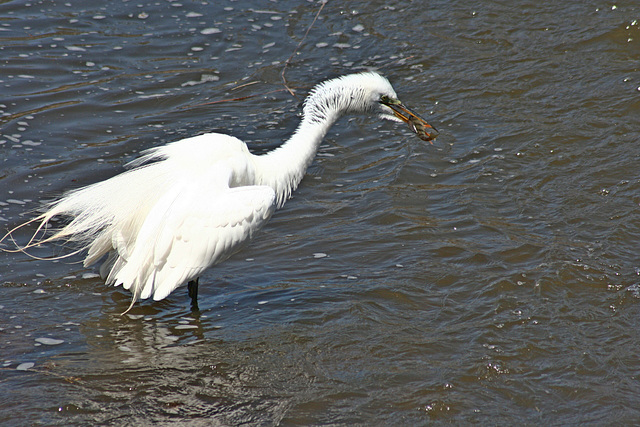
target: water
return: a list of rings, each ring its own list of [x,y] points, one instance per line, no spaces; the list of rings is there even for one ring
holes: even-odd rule
[[[56,262],[35,260],[16,253],[0,253],[0,419],[4,425],[100,424],[275,425],[308,424],[417,425],[435,422],[459,424],[631,424],[640,421],[640,282],[637,249],[640,239],[640,119],[640,8],[635,1],[553,2],[329,2],[285,72],[288,84],[297,90],[298,99],[284,91],[280,74],[320,7],[312,2],[71,1],[3,2],[0,6],[0,224],[7,229],[29,218],[39,203],[66,190],[113,176],[143,149],[204,132],[217,131],[243,137],[255,151],[273,148],[296,128],[302,95],[314,84],[329,77],[374,67],[390,78],[404,102],[421,113],[442,132],[433,146],[416,139],[406,128],[368,118],[345,118],[332,129],[296,194],[249,247],[201,278],[199,314],[190,312],[186,289],[179,289],[163,302],[141,302],[123,317],[130,295],[104,285],[92,269],[83,269],[78,258]],[[42,257],[60,252],[60,247],[35,250]],[[253,95],[257,97],[206,105],[201,104]],[[30,229],[15,234],[24,243]]]

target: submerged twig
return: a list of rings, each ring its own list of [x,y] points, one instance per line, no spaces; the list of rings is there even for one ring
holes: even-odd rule
[[[290,56],[285,62],[284,66],[281,73],[283,84],[288,92],[293,96],[296,97],[295,93],[289,86],[285,76],[286,70],[291,61],[305,40],[311,29],[314,25],[325,5],[327,4],[328,0],[323,0],[320,7],[317,12],[312,22],[307,29],[303,37],[298,44]]]
[[[288,66],[299,49],[306,39],[311,29],[314,25],[328,0],[323,0],[313,20],[305,32],[302,38],[290,56],[285,62],[281,72],[281,76],[284,87],[284,89],[279,89],[257,94],[248,95],[239,97],[223,99],[199,104],[186,106],[178,109],[185,109],[203,106],[244,100],[279,92],[287,90],[292,96],[297,97],[294,90],[287,82],[285,74]],[[233,91],[259,83],[258,81],[252,81],[237,86],[231,89]]]
[[[248,95],[234,98],[230,98],[213,101],[199,104],[182,107],[181,109],[184,109],[197,107],[222,103],[230,102],[239,101],[256,97],[263,96],[274,93],[285,91],[287,89],[278,89],[263,93]]]

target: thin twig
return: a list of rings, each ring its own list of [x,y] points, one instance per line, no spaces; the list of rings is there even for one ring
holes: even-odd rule
[[[309,33],[311,29],[314,25],[325,5],[327,4],[328,0],[323,0],[320,7],[317,12],[312,22],[306,31],[303,37],[288,59],[286,60],[283,68],[281,74],[283,85],[292,96],[296,97],[294,92],[288,85],[285,75],[286,70],[292,59],[299,49]]]
[[[238,90],[241,88],[243,88],[252,85],[261,83],[258,81],[250,81],[252,82],[245,83],[234,87],[229,90],[233,91]]]
[[[283,84],[285,88],[262,93],[233,98],[219,100],[178,108],[183,109],[198,107],[208,105],[224,103],[228,102],[239,101],[283,91],[288,91],[293,96],[297,98],[293,89],[289,86],[285,76],[286,70],[288,66],[308,35],[311,29],[314,25],[328,0],[322,0],[321,5],[316,14],[312,22],[307,29],[304,35],[290,56],[285,62],[284,66],[281,73]],[[248,86],[259,83],[258,81],[253,81],[235,87],[231,89],[233,91]]]
[[[263,96],[273,93],[285,91],[287,89],[278,89],[262,93],[249,95],[244,96],[240,97],[225,99],[218,100],[209,102],[182,107],[179,109],[184,109],[198,107],[208,105],[223,103],[237,101],[239,101],[256,97]]]
[[[55,367],[55,364],[48,364],[49,366],[46,365],[42,368],[29,368],[22,371],[17,371],[16,368],[0,368],[0,371],[10,371],[28,373],[36,373],[55,377],[63,380],[69,383],[74,384],[83,384],[84,382],[81,378],[59,374],[50,370]],[[6,380],[0,381],[0,382],[4,382]]]

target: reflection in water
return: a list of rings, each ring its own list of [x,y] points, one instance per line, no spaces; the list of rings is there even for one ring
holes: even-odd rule
[[[296,389],[303,391],[314,381],[296,360],[296,352],[290,353],[282,349],[274,353],[267,343],[255,342],[251,344],[241,339],[225,341],[218,333],[220,326],[206,315],[156,318],[149,309],[149,314],[128,315],[123,318],[112,316],[101,316],[99,320],[85,325],[86,331],[106,331],[111,335],[87,336],[89,365],[84,367],[86,374],[79,377],[80,384],[100,384],[99,388],[75,387],[65,398],[75,407],[82,409],[89,393],[92,401],[103,401],[99,412],[87,411],[94,420],[100,422],[112,419],[114,412],[134,422],[144,422],[167,419],[176,416],[207,420],[211,416],[223,424],[233,424],[263,422],[277,422],[296,401]],[[154,408],[143,413],[139,414],[139,408]]]

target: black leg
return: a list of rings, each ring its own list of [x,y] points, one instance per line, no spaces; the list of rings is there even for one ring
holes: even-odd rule
[[[191,299],[191,307],[193,311],[197,311],[199,310],[197,301],[198,295],[198,290],[199,278],[194,279],[196,280],[190,281],[188,283],[188,294]]]

